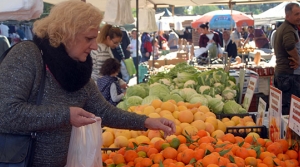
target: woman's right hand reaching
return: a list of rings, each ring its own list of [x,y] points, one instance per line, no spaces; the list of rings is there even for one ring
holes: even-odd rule
[[[95,115],[89,112],[88,112],[81,108],[77,107],[70,107],[70,122],[73,126],[78,127],[90,124],[95,123],[98,118],[99,120],[99,117],[96,118]]]

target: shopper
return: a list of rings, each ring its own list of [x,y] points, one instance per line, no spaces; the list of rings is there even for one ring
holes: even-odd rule
[[[110,58],[106,60],[102,66],[100,72],[102,76],[97,80],[97,85],[99,90],[107,101],[111,103],[111,104],[115,106],[121,101],[125,94],[124,94],[116,76],[117,76],[120,70],[121,66],[120,62],[116,59],[112,58]]]
[[[224,45],[224,52],[225,50],[228,54],[228,57],[231,57],[231,60],[235,60],[235,59],[237,55],[237,47],[235,43],[233,43],[233,42],[230,38],[230,32],[228,30],[224,30],[223,35],[224,43],[223,41]]]
[[[244,43],[244,46],[251,41],[254,41],[255,45],[258,49],[264,48],[268,48],[269,49],[270,47],[269,42],[265,34],[262,29],[254,29],[253,26],[249,26],[248,28],[248,32],[249,32],[248,36]]]
[[[25,41],[18,44],[11,50],[0,65],[0,133],[19,133],[21,134],[33,132],[37,134],[32,167],[63,167],[66,163],[72,126],[78,127],[90,124],[95,122],[92,118],[98,116],[102,118],[102,125],[115,128],[141,130],[152,129],[163,130],[167,136],[175,132],[175,126],[173,122],[163,118],[150,118],[130,112],[124,111],[113,106],[106,101],[99,91],[95,82],[91,79],[92,65],[92,59],[89,52],[97,49],[96,39],[98,32],[98,27],[102,19],[101,11],[90,4],[79,1],[65,1],[54,6],[51,10],[48,16],[35,22],[33,27],[34,37],[34,42]],[[36,101],[43,71],[43,63],[46,63],[46,68],[45,87],[42,100],[41,105],[37,106]],[[116,39],[111,36],[107,37],[111,45],[118,42],[119,38]]]
[[[299,38],[298,31],[295,27],[300,24],[300,6],[296,3],[288,3],[285,8],[285,21],[277,28],[274,43],[274,49],[276,57],[276,63],[274,79],[274,86],[282,91],[282,114],[285,115],[289,114],[291,94],[297,95],[296,96],[300,97],[300,76],[299,57],[300,53],[298,48],[300,48]]]
[[[141,37],[141,42],[142,42],[141,46],[141,50],[142,56],[141,62],[145,62],[149,60],[152,53],[152,44],[151,42],[149,33],[145,32],[144,32]]]
[[[129,46],[128,50],[130,50],[131,54],[131,56],[133,59],[136,69],[137,70],[138,70],[138,66],[141,61],[142,56],[141,55],[140,48],[141,50],[141,39],[140,41],[138,33],[136,29],[132,29],[131,34],[130,46]],[[137,41],[138,43],[138,49],[137,46]],[[138,54],[137,52],[138,50]]]

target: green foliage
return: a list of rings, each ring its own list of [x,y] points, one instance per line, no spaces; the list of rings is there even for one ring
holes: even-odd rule
[[[245,111],[241,109],[239,109],[243,107],[239,104],[235,102],[237,101],[231,100],[227,100],[229,101],[226,101],[223,108],[223,112],[226,114],[237,114],[246,113],[242,111]]]

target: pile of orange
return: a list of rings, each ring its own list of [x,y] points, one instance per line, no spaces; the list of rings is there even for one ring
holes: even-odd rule
[[[145,143],[138,145],[132,144],[128,147],[124,147],[117,151],[117,152],[103,153],[102,158],[103,162],[108,166],[115,166],[119,167],[123,166],[130,167],[212,167],[273,167],[277,166],[284,167],[299,167],[298,156],[298,152],[292,149],[289,149],[290,146],[286,140],[279,140],[274,142],[260,138],[255,138],[249,135],[245,138],[234,136],[231,134],[226,134],[220,139],[216,139],[207,135],[207,134],[204,130],[198,132],[197,135],[189,136],[178,135],[176,140],[180,142],[178,146],[174,146],[174,140],[170,141],[164,141],[160,140],[154,143]]]

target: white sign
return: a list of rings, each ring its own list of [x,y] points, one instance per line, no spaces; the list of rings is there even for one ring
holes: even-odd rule
[[[251,75],[249,80],[245,95],[243,101],[242,105],[244,109],[245,108],[248,111],[253,97],[256,85],[258,78],[258,76],[252,75]]]
[[[290,128],[296,133],[300,136],[300,128],[299,130],[300,126],[300,98],[294,95],[292,95],[291,100],[290,110],[289,121],[289,128]]]
[[[282,106],[282,92],[278,89],[272,86],[270,86],[269,105],[269,137],[273,142],[279,139],[280,139],[281,125]]]
[[[258,113],[256,119],[256,125],[259,126],[263,126],[264,121],[264,117],[266,109],[266,102],[261,98],[259,98],[258,111]]]

